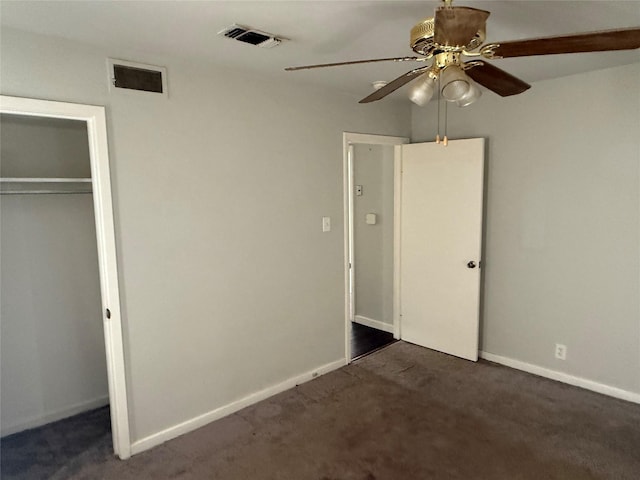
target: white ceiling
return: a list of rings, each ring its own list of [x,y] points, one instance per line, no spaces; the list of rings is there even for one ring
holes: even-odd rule
[[[1,0],[0,5],[0,25],[95,45],[119,52],[130,51],[137,57],[125,59],[144,62],[143,54],[168,55],[248,70],[254,75],[277,79],[287,77],[298,81],[333,87],[363,97],[372,91],[371,82],[378,80],[391,80],[410,69],[412,64],[391,62],[284,73],[285,66],[412,55],[408,42],[410,28],[423,18],[431,16],[439,1],[332,1],[328,0],[284,1],[51,1],[36,2]],[[640,0],[612,1],[491,1],[458,0],[453,5],[481,8],[491,12],[487,27],[487,42],[627,27],[640,26]],[[617,52],[592,53],[496,60],[494,64],[529,82],[640,61],[640,50]],[[218,31],[235,22],[286,37],[288,41],[273,49],[263,49],[217,36]]]

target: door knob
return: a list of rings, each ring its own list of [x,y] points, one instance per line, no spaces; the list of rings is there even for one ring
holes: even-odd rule
[[[467,263],[467,267],[471,269],[475,268],[476,266],[475,262],[473,261],[471,261]]]

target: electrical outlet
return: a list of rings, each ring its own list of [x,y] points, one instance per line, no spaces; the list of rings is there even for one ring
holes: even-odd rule
[[[560,344],[556,344],[555,347],[555,358],[562,360],[566,360],[567,350],[567,349],[566,345]]]

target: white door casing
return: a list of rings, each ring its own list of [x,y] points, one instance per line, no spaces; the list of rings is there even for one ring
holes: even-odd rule
[[[400,219],[400,296],[401,338],[412,343],[474,361],[478,358],[479,313],[480,299],[480,270],[482,231],[484,157],[484,138],[450,141],[447,147],[434,143],[413,144],[396,147],[396,154],[400,154],[402,171]]]

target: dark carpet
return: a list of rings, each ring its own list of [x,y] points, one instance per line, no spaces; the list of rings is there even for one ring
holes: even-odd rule
[[[352,321],[351,350],[352,360],[377,350],[382,347],[394,342],[393,334],[353,322]]]
[[[59,471],[64,470],[67,465],[86,462],[90,456],[108,458],[112,453],[110,415],[108,406],[106,406],[43,426],[4,437],[0,441],[0,479],[50,479]]]
[[[490,479],[523,480],[639,479],[640,468],[640,405],[621,401],[483,361],[475,364],[399,341],[348,366],[287,391],[123,462],[108,455],[105,443],[89,444],[83,454],[70,459],[48,479],[207,479],[256,480],[264,479],[321,480]],[[39,478],[39,463],[50,461],[51,455],[61,454],[60,450],[42,454],[32,447],[33,466],[22,474],[15,471],[5,478]]]

